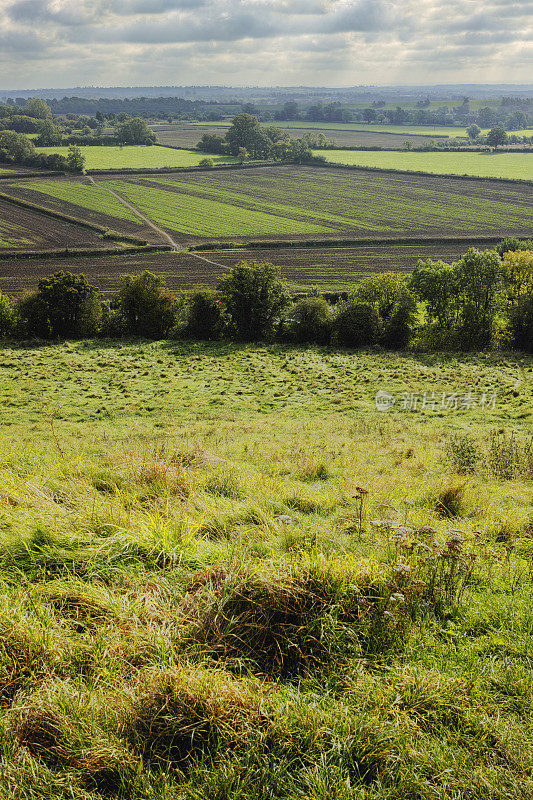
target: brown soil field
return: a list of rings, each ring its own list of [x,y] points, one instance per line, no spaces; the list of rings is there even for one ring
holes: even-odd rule
[[[14,296],[36,286],[40,278],[62,269],[86,274],[91,282],[107,293],[116,291],[122,274],[138,274],[147,269],[163,277],[172,290],[188,289],[198,285],[214,285],[227,268],[244,259],[255,259],[271,261],[281,267],[283,277],[296,287],[318,287],[324,290],[342,290],[362,276],[381,271],[410,271],[416,264],[418,259],[439,258],[449,261],[455,260],[472,245],[484,250],[491,245],[483,241],[473,239],[454,243],[413,244],[368,246],[243,249],[204,252],[198,254],[220,265],[216,266],[188,253],[167,252],[83,257],[77,258],[12,260],[0,261],[0,290]]]
[[[69,222],[51,218],[46,215],[30,209],[23,208],[0,199],[0,250],[13,248],[25,250],[82,247],[109,247],[113,244],[96,233],[88,229]]]
[[[405,142],[409,141],[415,146],[422,146],[432,141],[432,137],[419,135],[386,134],[375,132],[324,129],[324,134],[338,146],[355,148],[364,147],[380,147],[388,149],[399,149],[403,147]],[[159,143],[169,145],[186,148],[195,147],[205,132],[224,136],[229,126],[225,125],[206,125],[181,123],[183,124],[156,124],[151,127],[157,135]],[[306,128],[284,128],[292,138],[299,138],[314,131]],[[279,127],[283,128],[283,123],[272,123]],[[314,133],[320,133],[319,128]]]

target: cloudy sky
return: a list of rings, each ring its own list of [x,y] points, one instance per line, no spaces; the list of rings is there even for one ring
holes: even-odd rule
[[[533,0],[0,0],[0,88],[72,87],[78,85],[173,85],[196,84],[256,85],[317,85],[330,86],[407,83],[529,83],[533,74]]]

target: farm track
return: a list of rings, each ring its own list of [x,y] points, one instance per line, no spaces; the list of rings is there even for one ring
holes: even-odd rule
[[[169,243],[175,252],[187,252],[187,248],[179,244],[165,231],[154,223],[150,218],[145,215],[134,205],[121,196],[121,195],[110,188],[97,183],[92,176],[87,176],[87,180],[93,185],[98,186],[112,195],[142,220],[147,225],[159,235],[168,243]],[[189,254],[193,257],[215,266],[221,267],[222,265],[205,256],[194,253]]]

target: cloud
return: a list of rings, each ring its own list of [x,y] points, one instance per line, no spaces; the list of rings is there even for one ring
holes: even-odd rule
[[[437,0],[17,0],[0,0],[0,39],[3,86],[72,85],[74,76],[80,84],[112,84],[189,83],[194,84],[219,83],[221,74],[226,82],[237,84],[286,84],[291,82],[320,85],[326,73],[329,85],[372,83],[427,82],[486,80],[511,83],[530,80],[524,49],[532,38],[533,2],[529,0],[450,0],[445,4]],[[487,53],[492,56],[490,70],[485,76]]]

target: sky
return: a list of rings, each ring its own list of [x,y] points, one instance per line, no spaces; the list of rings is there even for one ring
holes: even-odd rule
[[[531,83],[533,72],[533,0],[5,0],[0,0],[0,89],[83,86],[152,85],[226,85],[335,86],[450,83]]]

